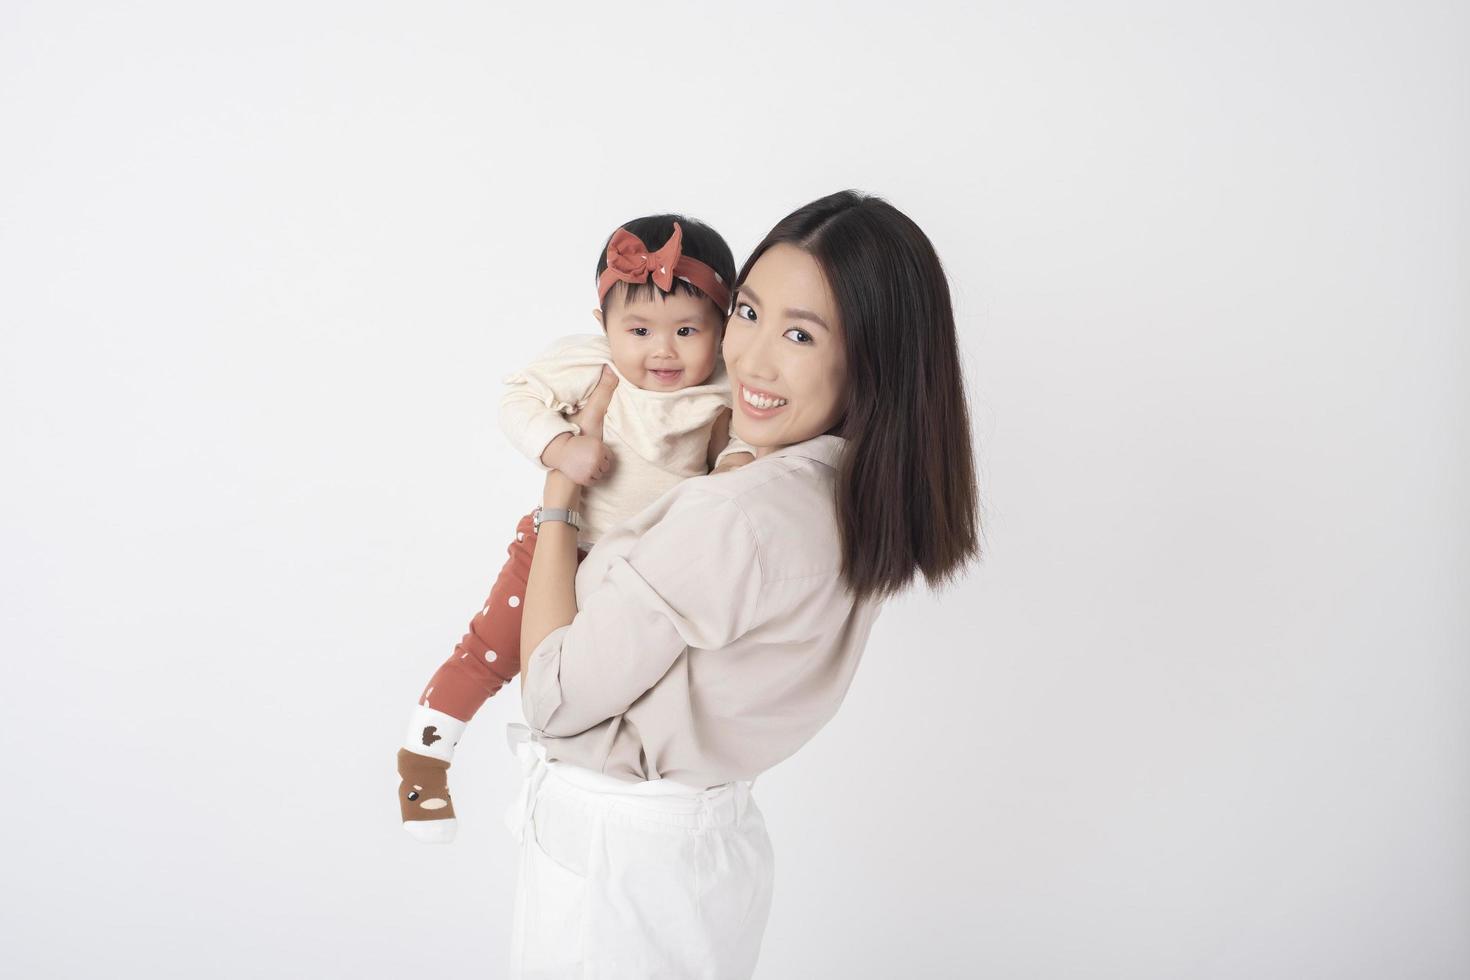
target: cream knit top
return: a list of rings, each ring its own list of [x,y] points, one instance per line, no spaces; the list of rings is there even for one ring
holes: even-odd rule
[[[722,411],[731,407],[731,390],[722,358],[706,383],[669,392],[640,389],[617,371],[606,336],[589,334],[561,338],[523,369],[506,377],[500,412],[500,425],[513,445],[543,471],[549,469],[539,459],[548,444],[563,431],[580,435],[580,427],[565,417],[583,405],[599,381],[603,364],[609,366],[619,378],[605,417],[603,440],[613,455],[613,469],[603,481],[582,490],[580,511],[584,518],[578,545],[589,548],[609,529],[635,515],[685,479],[708,473],[707,454],[713,424]],[[753,449],[732,435],[721,455]]]

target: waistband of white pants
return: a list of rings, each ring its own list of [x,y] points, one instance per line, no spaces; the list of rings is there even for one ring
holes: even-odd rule
[[[522,724],[512,723],[507,726],[507,739],[511,749],[520,757],[528,775],[532,766],[544,767],[547,777],[579,790],[647,810],[697,812],[734,797],[748,794],[752,781],[733,781],[706,788],[697,787],[670,779],[628,781],[569,762],[548,760],[546,747],[531,729]]]

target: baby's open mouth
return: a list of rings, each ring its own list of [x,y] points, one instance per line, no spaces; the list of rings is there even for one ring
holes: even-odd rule
[[[664,370],[652,369],[649,372],[662,382],[671,382],[676,380],[683,372],[682,368]]]

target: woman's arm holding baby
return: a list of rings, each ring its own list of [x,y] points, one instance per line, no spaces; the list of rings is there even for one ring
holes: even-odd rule
[[[658,516],[630,545],[598,561],[598,576],[575,594],[577,610],[565,605],[558,616],[538,618],[536,630],[550,629],[522,658],[522,706],[529,728],[555,738],[576,735],[626,711],[664,676],[686,649],[717,650],[725,648],[760,622],[765,591],[755,527],[734,496],[722,492],[723,483],[695,479],[660,499]],[[543,561],[567,574],[565,598],[570,600],[571,535],[569,530],[554,556],[546,525],[533,562],[533,576]],[[530,623],[538,602],[556,599],[543,579],[528,591],[524,622]],[[552,498],[564,503],[569,498],[550,486]],[[523,632],[527,644],[534,642],[530,632]]]
[[[577,568],[577,530],[565,522],[549,521],[542,525],[527,582],[521,627],[522,652],[530,653],[554,630],[570,623],[576,614],[575,579]],[[582,409],[572,417],[582,431],[582,437],[594,439],[602,450],[597,467],[588,482],[595,482],[610,470],[610,458],[601,442],[604,415],[618,380],[610,370],[604,368],[598,384]],[[547,476],[542,503],[543,508],[563,508],[575,510],[580,502],[581,486],[559,468],[553,468]],[[521,660],[521,682],[525,686],[530,665],[528,655]]]
[[[562,521],[548,521],[541,525],[526,587],[521,628],[522,651],[532,651],[554,630],[570,623],[576,614],[575,579],[577,568],[577,529]],[[542,504],[543,508],[565,508],[575,510],[580,502],[580,487],[563,473],[555,470],[548,473]],[[526,684],[530,666],[529,657],[522,657],[522,685]]]
[[[521,692],[523,709],[531,729],[555,736],[573,735],[621,712],[659,679],[686,648],[720,649],[750,628],[757,616],[762,580],[754,528],[736,503],[729,497],[696,493],[684,498],[647,530],[627,554],[614,559],[580,609],[575,588],[577,532],[562,521],[542,524],[525,589],[522,624]],[[548,474],[542,506],[576,508],[581,489],[561,473]],[[609,397],[593,397],[577,422],[589,433],[601,432],[601,414]],[[598,395],[610,396],[613,384],[599,385]]]

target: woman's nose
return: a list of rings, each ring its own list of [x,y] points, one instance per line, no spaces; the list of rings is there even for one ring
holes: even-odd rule
[[[773,341],[779,339],[772,336],[770,331],[757,329],[754,336],[748,338],[738,358],[740,371],[748,377],[770,380],[777,376],[777,361]]]

